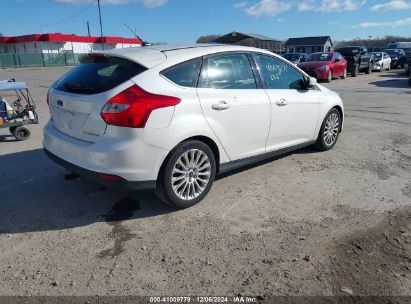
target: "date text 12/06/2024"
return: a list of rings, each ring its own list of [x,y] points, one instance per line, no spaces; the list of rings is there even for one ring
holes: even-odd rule
[[[257,303],[258,299],[257,297],[238,296],[228,297],[202,296],[192,297],[186,296],[188,297],[178,297],[170,296],[172,297],[165,296],[163,297],[150,297],[150,303]]]

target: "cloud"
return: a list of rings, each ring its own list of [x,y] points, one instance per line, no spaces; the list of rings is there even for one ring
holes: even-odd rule
[[[234,3],[234,8],[243,8],[247,6],[247,1],[243,1],[239,2],[235,4]]]
[[[380,27],[390,27],[395,28],[397,27],[411,25],[411,16],[410,18],[400,19],[395,21],[389,22],[367,22],[361,23],[358,25],[354,26],[354,28],[361,28]]]
[[[166,4],[168,0],[140,0],[140,1],[145,7],[150,8],[154,8],[162,6]]]
[[[302,12],[307,11],[330,12],[353,11],[360,9],[366,2],[368,0],[317,0],[319,1],[313,0],[303,0],[298,6],[298,10]]]
[[[401,0],[393,0],[395,1],[390,1],[383,4],[378,4],[371,7],[371,10],[374,11],[380,11],[399,10],[404,10],[411,9],[411,3]]]
[[[72,5],[86,4],[87,2],[83,0],[53,0],[54,2],[66,4],[74,4]],[[101,4],[115,4],[113,5],[120,4],[125,4],[131,2],[127,0],[101,0]]]
[[[304,1],[299,4],[298,7],[298,11],[304,12],[305,11],[312,11],[316,9],[315,2],[311,0],[307,0],[309,1]]]
[[[291,8],[291,4],[288,3],[284,1],[276,0],[261,0],[261,1],[254,5],[247,8],[245,8],[245,13],[246,11],[247,15],[258,17],[263,16],[267,16],[271,17],[279,14],[283,12],[287,11]]]
[[[101,4],[106,5],[116,5],[127,4],[133,2],[138,2],[142,3],[143,6],[147,8],[153,8],[162,6],[166,4],[168,0],[100,0]],[[66,4],[74,4],[72,5],[84,4],[86,0],[53,0],[54,2]]]

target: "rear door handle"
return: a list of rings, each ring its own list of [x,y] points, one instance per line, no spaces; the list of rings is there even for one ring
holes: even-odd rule
[[[284,106],[288,104],[288,101],[286,99],[282,98],[283,99],[277,100],[276,104],[279,106]]]
[[[212,107],[213,110],[222,111],[220,110],[225,110],[231,107],[226,101],[221,101],[217,104],[213,104]]]

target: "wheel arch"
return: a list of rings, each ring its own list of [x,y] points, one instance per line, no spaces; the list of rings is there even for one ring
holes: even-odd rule
[[[334,109],[334,108],[337,109],[340,115],[341,119],[341,126],[340,131],[341,133],[343,128],[342,128],[344,121],[344,114],[342,109],[341,106],[337,105],[336,105],[331,108]]]
[[[189,137],[181,141],[177,144],[169,151],[167,155],[164,159],[160,167],[160,169],[158,175],[159,176],[161,175],[168,160],[175,149],[181,144],[188,141],[195,140],[200,141],[204,143],[209,146],[213,153],[215,158],[216,164],[216,172],[218,175],[220,164],[220,152],[219,148],[217,144],[214,140],[209,137],[202,135],[197,135],[199,136],[195,136]]]

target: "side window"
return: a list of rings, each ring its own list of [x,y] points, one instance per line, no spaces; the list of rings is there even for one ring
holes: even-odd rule
[[[207,61],[207,68],[202,73],[201,87],[205,88],[226,89],[256,89],[257,87],[253,72],[247,55],[243,54],[223,54],[225,55],[220,55],[209,57]]]
[[[196,87],[199,69],[201,65],[201,59],[197,58],[199,59],[190,60],[190,61],[179,64],[178,65],[167,69],[160,73],[165,77],[174,83],[181,86],[188,87]]]
[[[304,78],[302,74],[290,65],[286,63],[281,60],[266,55],[256,54],[255,57],[261,73],[267,85],[268,89],[304,89]]]

